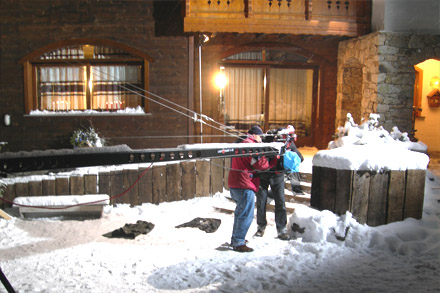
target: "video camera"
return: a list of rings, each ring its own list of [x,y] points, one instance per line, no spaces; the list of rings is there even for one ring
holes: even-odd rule
[[[295,129],[292,125],[288,125],[287,128],[281,128],[268,130],[263,138],[263,142],[269,142],[267,143],[274,142],[282,142],[286,144],[287,146],[292,140],[296,141],[297,136],[295,133]]]

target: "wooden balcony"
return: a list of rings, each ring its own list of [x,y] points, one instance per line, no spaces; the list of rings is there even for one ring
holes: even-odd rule
[[[184,22],[184,32],[224,32],[247,33],[285,34],[332,35],[355,37],[370,33],[371,13],[371,0],[281,0],[186,0],[186,8]]]

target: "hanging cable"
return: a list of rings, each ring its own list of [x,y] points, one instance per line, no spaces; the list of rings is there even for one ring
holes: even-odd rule
[[[217,130],[227,135],[233,137],[238,138],[246,134],[239,132],[237,134],[233,134],[227,131],[227,126],[223,124],[216,121],[210,117],[201,113],[198,113],[194,111],[169,100],[162,97],[158,95],[132,84],[128,84],[128,86],[117,84],[116,86],[121,89],[123,89],[159,105],[175,112],[188,118],[200,123],[201,127],[205,125],[212,128]],[[108,73],[103,73],[102,70],[96,69],[94,70],[95,74],[99,73],[102,75],[96,75],[102,79],[103,77],[116,79],[114,78],[116,77]],[[170,104],[175,107],[183,110],[191,114],[185,113],[166,104],[153,99],[153,97]],[[75,65],[67,60],[63,62],[69,65]],[[143,94],[139,93],[140,90]],[[127,87],[130,86],[131,88]]]

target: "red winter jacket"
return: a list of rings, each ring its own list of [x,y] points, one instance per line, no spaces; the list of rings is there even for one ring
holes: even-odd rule
[[[271,168],[275,166],[277,160],[273,160],[269,163],[266,157],[262,156],[258,158],[254,158],[251,156],[244,156],[240,157],[236,157],[232,158],[231,165],[231,170],[229,171],[228,184],[229,188],[233,188],[250,189],[257,193],[260,181],[258,177],[253,177],[257,170],[266,170]],[[251,136],[242,141],[242,143],[256,143],[257,141]]]

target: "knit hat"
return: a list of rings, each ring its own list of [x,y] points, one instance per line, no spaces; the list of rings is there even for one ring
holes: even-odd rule
[[[259,126],[252,126],[248,132],[249,134],[258,135],[262,135],[264,134],[262,130]]]

